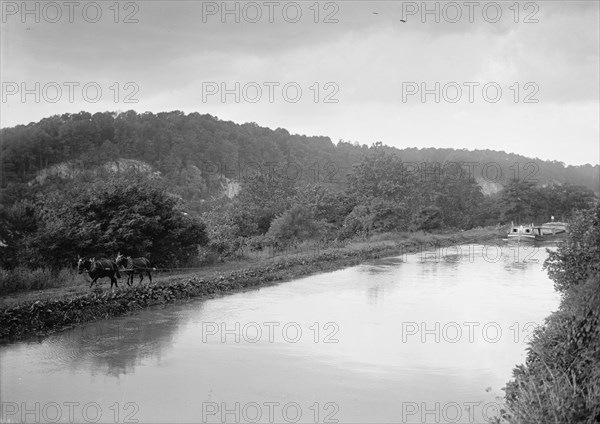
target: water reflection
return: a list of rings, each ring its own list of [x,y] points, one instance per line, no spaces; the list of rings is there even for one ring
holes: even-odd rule
[[[384,292],[379,284],[378,286],[373,286],[368,288],[367,291],[367,298],[370,305],[375,306],[377,305],[379,301],[383,299]]]
[[[557,305],[559,300],[541,266],[546,254],[545,249],[532,250],[501,246],[462,245],[457,248],[445,247],[373,261],[359,266],[214,299],[148,309],[133,316],[90,324],[35,342],[23,342],[1,347],[2,377],[0,392],[7,402],[62,402],[98,403],[104,411],[100,422],[114,422],[115,402],[122,415],[134,411],[139,422],[222,422],[221,406],[277,403],[280,423],[285,404],[294,403],[302,407],[302,422],[313,422],[317,411],[321,420],[330,413],[341,422],[398,422],[413,404],[435,408],[435,402],[480,403],[472,407],[481,415],[481,402],[494,402],[511,373],[513,365],[524,359],[526,337]],[[404,422],[421,422],[420,415],[409,415]],[[215,416],[204,415],[216,404]],[[270,422],[264,410],[260,422]],[[235,414],[226,419],[233,423]]]
[[[56,371],[68,366],[70,372],[87,371],[93,376],[102,375],[117,377],[134,372],[136,366],[149,359],[156,363],[160,363],[165,351],[171,348],[174,337],[180,325],[182,316],[176,308],[161,306],[144,312],[142,316],[138,315],[112,320],[104,320],[85,324],[64,332],[49,336],[35,348],[42,359],[40,365],[44,366],[45,372]],[[197,304],[197,310],[201,310],[202,304]]]

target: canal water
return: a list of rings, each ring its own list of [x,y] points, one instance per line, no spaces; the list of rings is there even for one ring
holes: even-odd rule
[[[535,329],[558,306],[560,299],[542,266],[547,254],[545,247],[506,245],[462,245],[451,248],[427,250],[222,297],[148,309],[132,316],[92,323],[41,339],[24,341],[0,347],[2,422],[110,422],[171,423],[201,422],[406,423],[481,423],[498,415],[505,383],[511,378],[514,365],[524,362],[527,342]]]

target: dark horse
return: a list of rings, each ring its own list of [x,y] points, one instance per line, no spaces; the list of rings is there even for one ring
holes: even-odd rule
[[[92,279],[90,286],[91,288],[98,278],[110,277],[111,283],[111,290],[113,285],[114,284],[118,289],[117,278],[121,278],[117,265],[114,261],[107,259],[103,259],[95,260],[94,258],[88,259],[79,258],[78,263],[78,273],[82,274],[85,270]]]
[[[140,279],[139,283],[141,283],[144,277],[144,273],[146,273],[150,279],[150,283],[152,283],[152,277],[150,271],[154,271],[157,269],[152,267],[151,263],[148,259],[143,257],[137,258],[126,257],[118,253],[117,257],[115,262],[118,267],[123,267],[127,270],[124,271],[128,276],[127,284],[130,285],[133,283],[133,278],[135,274],[140,274]]]

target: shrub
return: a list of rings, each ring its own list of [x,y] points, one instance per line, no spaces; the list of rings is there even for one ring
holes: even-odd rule
[[[266,235],[274,240],[291,241],[293,240],[302,241],[316,237],[327,225],[323,222],[315,220],[313,215],[307,207],[297,204],[273,220]]]
[[[41,268],[31,269],[24,267],[17,267],[10,270],[0,269],[0,294],[4,295],[17,292],[31,290],[39,290],[54,287],[71,286],[81,284],[82,282],[78,275],[76,270],[69,268],[65,268],[58,271],[53,271],[48,268]]]
[[[571,286],[579,284],[587,280],[590,276],[600,273],[600,202],[595,207],[588,210],[576,212],[569,226],[569,233],[567,237],[555,252],[550,252],[544,266],[548,271],[549,276],[554,280],[556,289],[565,294]]]
[[[506,385],[506,402],[510,412],[509,421],[516,423],[600,423],[600,226],[600,205],[589,210],[575,214],[569,233],[564,241],[555,252],[551,252],[544,265],[549,271],[550,277],[554,280],[556,289],[564,294],[559,310],[546,319],[546,324],[535,332],[529,347],[525,365],[517,366],[513,372],[513,380]]]
[[[7,294],[19,291],[43,289],[50,286],[50,281],[52,277],[50,270],[46,268],[38,268],[33,270],[23,267],[17,267],[11,270],[0,270],[0,293]]]

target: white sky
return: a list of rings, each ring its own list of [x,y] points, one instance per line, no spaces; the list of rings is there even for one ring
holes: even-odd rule
[[[239,123],[252,122],[273,128],[282,127],[293,133],[325,136],[368,144],[378,141],[397,147],[441,147],[502,150],[571,164],[600,163],[599,96],[599,1],[556,1],[522,2],[472,2],[428,2],[427,8],[439,7],[439,24],[434,13],[423,16],[422,2],[362,1],[317,2],[313,1],[227,2],[228,7],[240,11],[222,17],[223,2],[181,1],[141,1],[97,2],[102,13],[97,19],[93,2],[27,2],[28,14],[23,14],[22,1],[2,2],[1,59],[2,84],[1,127],[12,126],[67,112],[116,110],[201,112]],[[435,103],[435,95],[409,95],[407,90],[424,87],[435,91],[436,82],[440,83],[440,103]],[[481,87],[489,82],[488,98],[496,97],[496,84],[502,91],[496,104],[485,100]],[[221,99],[221,84],[234,91],[239,82],[239,103],[232,93]],[[292,103],[296,86],[303,91],[297,103]],[[88,100],[84,99],[82,87],[89,82]],[[469,102],[469,82],[473,84],[473,103]],[[456,88],[460,88],[463,96],[455,103]],[[497,4],[503,14],[494,23]],[[72,103],[69,98],[69,83],[74,84]],[[269,83],[273,83],[273,103],[269,98]],[[287,101],[281,87],[289,83]],[[95,103],[95,86],[103,90]],[[253,104],[259,86],[263,95]],[[514,100],[517,84],[520,90],[517,104]],[[125,102],[127,93],[138,103]],[[34,96],[39,82],[39,102]],[[23,97],[23,87],[33,92]],[[325,103],[326,95],[337,103]],[[463,15],[456,19],[457,5]],[[538,103],[525,103],[526,96]],[[208,88],[220,90],[210,95]]]

